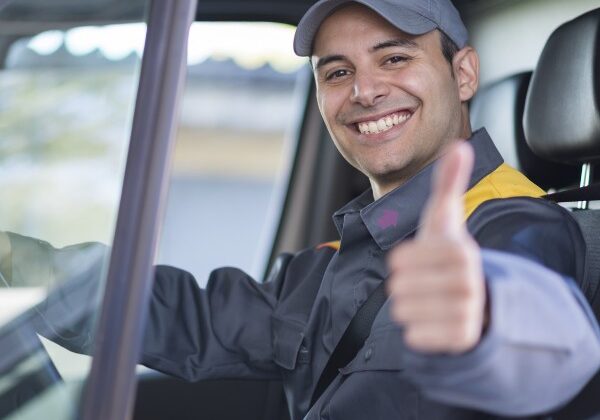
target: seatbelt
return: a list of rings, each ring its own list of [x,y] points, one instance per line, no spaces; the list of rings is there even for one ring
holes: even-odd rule
[[[327,364],[321,374],[318,381],[312,397],[310,406],[311,408],[339,373],[339,370],[352,361],[358,352],[363,346],[370,333],[371,327],[377,314],[387,299],[383,280],[378,287],[371,293],[367,299],[361,306],[350,322],[343,335],[330,356]]]
[[[559,203],[579,201],[587,201],[600,200],[600,183],[596,183],[585,187],[572,188],[572,189],[561,191],[546,195],[541,198],[543,198]]]

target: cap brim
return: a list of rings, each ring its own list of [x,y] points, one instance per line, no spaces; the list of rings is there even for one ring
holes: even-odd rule
[[[436,23],[414,11],[398,5],[393,5],[381,0],[330,0],[319,2],[312,6],[303,17],[297,27],[294,38],[294,51],[299,56],[311,56],[314,39],[323,21],[333,13],[338,8],[349,3],[356,3],[361,4],[373,10],[392,25],[402,31],[412,35],[420,35],[429,32],[437,27]]]

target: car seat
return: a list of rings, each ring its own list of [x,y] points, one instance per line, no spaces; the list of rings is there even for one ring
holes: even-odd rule
[[[585,186],[592,179],[591,166],[600,161],[600,9],[596,9],[562,25],[551,35],[544,48],[532,77],[526,100],[524,115],[524,129],[527,142],[535,154],[554,162],[579,165],[582,169],[582,186],[579,190],[579,200],[600,199],[600,195],[593,197]],[[597,318],[600,314],[600,305],[597,286],[600,278],[600,237],[597,230],[600,226],[600,210],[573,211],[575,218],[581,227],[586,243],[586,273],[582,288],[593,308]],[[598,373],[574,400],[551,418],[575,420],[579,419],[600,418],[600,373]]]
[[[533,153],[527,144],[522,122],[526,96],[532,74],[532,70],[511,75],[481,87],[470,103],[470,116],[473,129],[485,127],[506,162],[522,172],[531,180],[545,190],[552,189],[560,189],[577,185],[579,178],[580,168],[574,165],[554,162],[542,158]]]

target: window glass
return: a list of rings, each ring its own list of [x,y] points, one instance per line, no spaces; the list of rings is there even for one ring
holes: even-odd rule
[[[310,74],[305,61],[292,53],[293,27],[271,23],[194,23],[190,32],[187,83],[184,93],[181,116],[173,162],[168,202],[157,262],[173,265],[187,270],[194,274],[200,285],[204,285],[212,269],[224,265],[240,267],[260,281],[264,272],[280,213],[295,145],[295,138],[305,99]]]
[[[0,49],[2,66],[0,70],[0,188],[2,195],[0,208],[0,417],[13,419],[72,418],[83,382],[89,370],[91,358],[76,353],[90,353],[93,345],[95,320],[99,311],[105,272],[117,214],[145,33],[144,10],[141,6],[135,19],[129,7],[126,21],[135,23],[94,26],[81,24],[83,5],[70,16],[67,2],[46,15],[16,1],[0,10]],[[124,10],[120,4],[108,2],[102,9],[104,22],[114,9],[117,14]],[[50,15],[55,22],[42,22]]]

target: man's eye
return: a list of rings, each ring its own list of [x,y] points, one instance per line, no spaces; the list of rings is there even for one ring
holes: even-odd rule
[[[409,60],[409,58],[404,56],[392,56],[385,61],[392,64],[398,64],[396,63],[404,62]]]
[[[341,78],[347,75],[348,73],[348,71],[343,69],[338,69],[340,70],[336,70],[327,74],[326,75],[326,80],[333,80]]]

